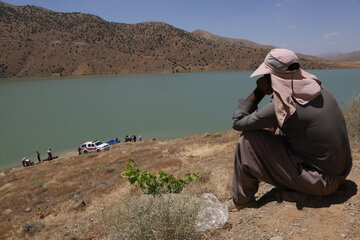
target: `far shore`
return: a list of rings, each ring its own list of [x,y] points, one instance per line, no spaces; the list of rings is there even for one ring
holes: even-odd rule
[[[78,74],[68,75],[61,75],[63,76],[53,74],[44,76],[30,76],[8,77],[0,77],[0,82],[2,78],[3,79],[9,80],[14,79],[45,79],[74,78],[89,77],[93,76],[96,77],[103,76],[107,76],[112,77],[110,76],[132,75],[144,75],[167,74],[180,74],[195,73],[199,73],[232,72],[250,72],[254,70],[250,69],[243,69],[237,70],[233,69],[235,70],[220,70],[186,71],[180,72],[162,71],[158,71],[138,72],[120,73],[98,74],[84,74],[76,75]],[[342,68],[320,68],[308,69],[304,68],[304,70],[308,71],[317,70],[330,70],[353,69],[358,69],[360,68],[360,64],[354,63],[349,63],[349,65],[344,64]]]

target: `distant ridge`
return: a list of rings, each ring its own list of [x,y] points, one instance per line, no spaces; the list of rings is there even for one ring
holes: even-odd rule
[[[34,6],[15,6],[0,1],[0,78],[16,77],[82,75],[134,73],[169,73],[201,71],[220,71],[253,70],[260,64],[272,46],[266,46],[245,40],[220,37],[209,33],[203,37],[205,31],[197,31],[191,33],[160,22],[148,22],[136,24],[129,24],[108,22],[94,15],[79,13],[67,13],[55,12]],[[310,69],[333,68],[344,67],[340,64],[309,56],[301,58],[302,67]]]
[[[329,52],[325,53],[319,54],[316,56],[323,58],[327,59],[326,58],[328,57],[338,55],[343,53],[340,52]]]
[[[242,47],[252,48],[256,48],[271,49],[276,48],[275,46],[267,45],[262,45],[248,40],[242,39],[231,38],[219,36],[203,30],[196,30],[192,32],[192,33],[197,36],[203,38],[214,41],[223,42],[234,43],[238,44]]]
[[[359,51],[349,52],[351,53],[335,54],[327,56],[323,56],[323,58],[324,58],[331,61],[344,62],[360,62],[360,49]]]

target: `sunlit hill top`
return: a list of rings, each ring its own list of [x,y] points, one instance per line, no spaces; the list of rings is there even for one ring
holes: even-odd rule
[[[34,6],[14,6],[0,1],[0,78],[43,76],[51,76],[133,73],[167,73],[209,71],[222,71],[253,70],[261,63],[264,57],[272,46],[261,45],[247,40],[224,38],[204,31],[198,30],[192,33],[161,22],[148,22],[136,24],[129,24],[108,22],[94,15],[78,13],[61,13]],[[343,68],[356,67],[356,63],[348,64],[333,62],[310,56],[301,56],[302,68],[309,69]]]

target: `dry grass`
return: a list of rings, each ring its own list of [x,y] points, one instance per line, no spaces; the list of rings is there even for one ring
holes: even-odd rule
[[[1,192],[0,202],[1,209],[11,209],[16,217],[9,218],[5,215],[0,215],[0,220],[3,226],[0,231],[0,236],[12,230],[17,230],[13,227],[19,222],[24,222],[33,219],[42,219],[52,214],[56,214],[59,209],[64,205],[70,205],[78,199],[83,199],[87,202],[90,203],[94,195],[110,192],[113,188],[117,179],[121,182],[120,171],[120,166],[114,166],[112,171],[106,170],[109,168],[106,163],[95,163],[92,155],[76,157],[75,158],[55,160],[31,167],[14,169],[6,172],[4,177],[0,178]],[[27,208],[34,209],[29,213],[23,212]]]
[[[140,198],[119,206],[118,211],[109,219],[112,219],[113,227],[110,235],[110,239],[134,239],[138,240],[145,239],[192,239],[199,238],[199,236],[196,232],[196,222],[198,210],[200,206],[201,200],[198,198],[181,194],[166,194],[157,196],[143,195]]]
[[[231,175],[233,148],[237,133],[230,131],[221,133],[197,135],[190,137],[166,141],[146,141],[134,143],[121,143],[113,146],[110,151],[98,153],[62,158],[25,168],[18,168],[4,171],[0,174],[0,239],[21,239],[25,238],[50,239],[69,239],[73,238],[84,239],[106,236],[107,226],[104,222],[104,216],[108,216],[107,212],[118,208],[119,196],[125,202],[129,199],[141,196],[141,190],[131,185],[119,175],[126,170],[126,163],[128,158],[134,159],[141,169],[151,172],[166,171],[178,178],[183,178],[187,172],[200,172],[204,175],[197,183],[192,183],[185,188],[184,193],[188,195],[198,196],[205,192],[211,191],[220,198],[225,199],[229,197],[229,190]],[[25,232],[22,224],[29,223],[44,225],[38,232]],[[79,200],[84,200],[87,206],[83,209],[73,210],[72,205]],[[5,209],[11,209],[11,214],[1,214]],[[219,159],[229,159],[223,162],[219,169]],[[214,171],[223,176],[214,178]],[[211,147],[211,155],[205,148]],[[31,208],[30,212],[25,212],[25,208]],[[228,146],[225,150],[222,145]],[[215,151],[218,146],[220,151]]]
[[[360,95],[357,96],[352,98],[352,99],[348,105],[344,109],[344,114],[347,126],[349,137],[351,144],[352,147],[355,152],[359,152],[360,150]]]
[[[109,239],[203,239],[205,235],[196,231],[196,222],[200,206],[202,201],[200,197],[204,192],[213,192],[209,186],[210,172],[205,172],[198,180],[186,185],[184,191],[180,194],[166,194],[153,196],[151,195],[141,195],[138,197],[131,197],[132,200],[126,199],[122,199],[111,208],[116,210],[109,211],[101,217],[103,224],[102,228],[106,230],[106,234]]]

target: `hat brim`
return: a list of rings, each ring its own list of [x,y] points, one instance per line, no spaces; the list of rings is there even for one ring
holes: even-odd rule
[[[250,78],[251,77],[257,76],[261,75],[268,74],[272,73],[271,69],[266,66],[264,62],[251,74]]]

